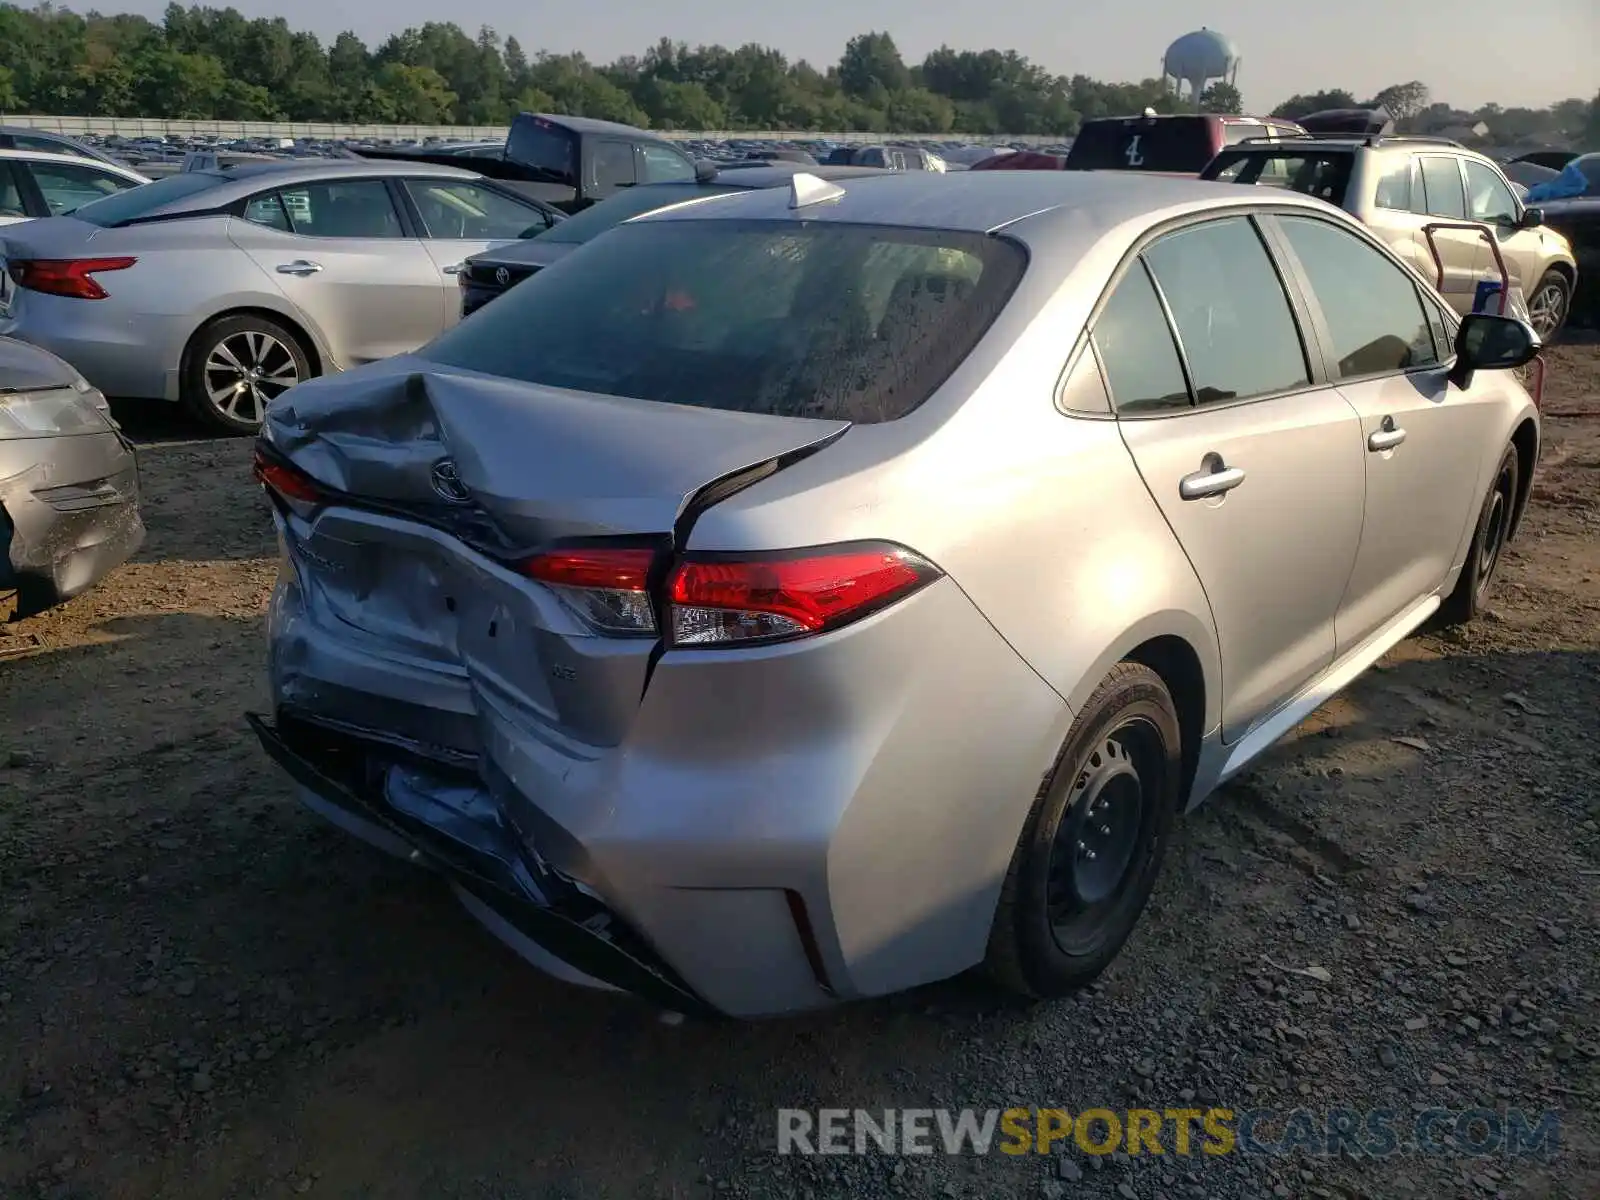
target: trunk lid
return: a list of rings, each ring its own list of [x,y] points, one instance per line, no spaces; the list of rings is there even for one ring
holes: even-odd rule
[[[394,673],[366,671],[309,652],[280,656],[305,677],[280,683],[280,695],[305,704],[309,714],[370,728],[381,712],[388,732],[466,753],[481,753],[475,716],[487,707],[590,747],[616,746],[637,709],[657,639],[596,634],[552,590],[507,566],[534,550],[573,539],[624,537],[668,545],[696,495],[708,486],[833,439],[849,424],[668,405],[551,389],[448,368],[407,356],[355,372],[303,384],[270,406],[262,436],[277,453],[351,501],[327,506],[311,521],[289,521],[284,542],[305,590],[310,621],[378,659],[395,661]],[[432,682],[417,683],[416,666],[430,664]]]

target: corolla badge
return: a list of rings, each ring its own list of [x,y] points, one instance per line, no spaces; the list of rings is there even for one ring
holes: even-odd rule
[[[434,491],[443,499],[452,503],[462,504],[471,501],[471,494],[461,480],[455,463],[447,458],[438,461],[433,467],[430,474],[430,481]]]
[[[494,278],[497,284],[503,287],[509,283],[510,279],[510,270],[503,266],[496,269]]]

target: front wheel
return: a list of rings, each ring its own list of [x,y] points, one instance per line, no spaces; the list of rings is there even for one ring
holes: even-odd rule
[[[201,421],[219,432],[238,435],[252,434],[261,427],[268,402],[312,374],[309,357],[297,336],[280,323],[252,312],[220,318],[201,329],[191,342],[182,379],[182,400]]]
[[[1113,960],[1137,922],[1154,887],[1181,795],[1181,732],[1172,697],[1158,674],[1139,663],[1123,662],[1099,685],[1075,720],[1051,774],[1037,796],[1008,872],[991,934],[986,966],[1005,989],[1037,999],[1064,995],[1091,983]]]
[[[1437,626],[1448,627],[1467,623],[1476,617],[1486,605],[1496,571],[1512,527],[1520,474],[1520,463],[1515,446],[1508,446],[1505,450],[1480,513],[1466,561],[1454,589],[1441,605],[1436,620]]]

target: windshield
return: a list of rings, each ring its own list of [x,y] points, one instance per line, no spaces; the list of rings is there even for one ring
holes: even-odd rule
[[[967,355],[1005,305],[1026,266],[1025,252],[1011,240],[969,233],[819,222],[712,220],[628,224],[532,276],[421,350],[422,359],[555,388],[741,412],[868,422],[892,421],[926,401]]]
[[[540,241],[582,244],[628,219],[670,205],[693,199],[747,190],[735,187],[700,184],[656,184],[629,188],[558,223],[539,237]]]
[[[88,202],[71,213],[77,219],[108,228],[123,224],[149,214],[162,206],[215,187],[226,180],[222,175],[202,171],[177,174]]]

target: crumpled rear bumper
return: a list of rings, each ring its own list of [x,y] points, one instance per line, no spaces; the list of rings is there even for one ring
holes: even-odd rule
[[[0,590],[16,590],[16,618],[32,616],[80,594],[136,553],[146,534],[139,512],[139,487],[136,451],[119,433],[0,441]]]
[[[444,874],[471,915],[526,959],[568,982],[630,993],[675,1011],[711,1017],[719,1013],[688,986],[621,918],[576,883],[560,875],[527,849],[529,839],[507,825],[507,817],[474,771],[464,770],[454,780],[449,765],[433,759],[421,760],[372,733],[343,729],[280,709],[274,722],[252,712],[246,718],[270,757],[292,777],[305,803],[355,836]]]

